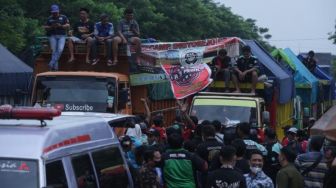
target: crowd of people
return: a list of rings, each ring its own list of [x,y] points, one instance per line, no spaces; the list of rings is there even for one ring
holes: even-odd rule
[[[79,21],[71,26],[68,18],[64,15],[60,13],[60,9],[58,5],[55,4],[51,6],[51,14],[48,18],[46,24],[42,27],[46,30],[52,52],[52,56],[49,65],[49,69],[53,71],[58,70],[58,61],[62,54],[67,39],[70,56],[68,62],[71,63],[75,61],[74,50],[74,43],[85,43],[87,47],[86,50],[86,63],[93,65],[96,65],[100,60],[97,56],[97,49],[99,44],[105,44],[106,48],[106,61],[108,66],[113,66],[118,64],[118,50],[119,44],[131,44],[135,46],[136,52],[141,52],[141,46],[139,26],[134,17],[133,8],[128,8],[124,10],[124,18],[120,20],[115,33],[113,23],[109,21],[109,16],[103,12],[100,16],[100,21],[95,23],[89,19],[89,9],[85,8],[80,8],[79,13]]]
[[[308,137],[304,131],[291,126],[285,128],[286,135],[280,143],[275,132],[272,128],[265,128],[263,137],[258,133],[257,128],[252,127],[249,123],[242,122],[233,127],[227,127],[217,120],[211,122],[206,120],[198,124],[198,119],[194,116],[187,117],[184,113],[183,117],[178,117],[171,126],[166,127],[162,114],[153,117],[151,127],[144,118],[139,117],[133,128],[128,128],[125,135],[120,140],[125,156],[130,168],[135,187],[146,188],[176,188],[180,187],[189,188],[234,188],[238,187],[259,188],[273,188],[334,187],[336,174],[336,145],[320,135]]]

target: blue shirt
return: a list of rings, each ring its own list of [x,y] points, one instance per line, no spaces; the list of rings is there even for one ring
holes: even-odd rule
[[[103,24],[100,22],[99,22],[95,24],[94,30],[94,34],[95,36],[104,37],[112,36],[114,35],[114,31],[113,24],[109,22],[105,24]]]
[[[246,184],[247,188],[274,188],[274,186],[272,180],[262,171],[260,171],[254,176],[250,173],[244,175],[246,182]]]
[[[47,20],[46,26],[50,26],[54,25],[58,23],[62,25],[64,25],[68,23],[69,23],[69,22],[68,18],[64,15],[60,15],[57,17],[49,16]],[[58,28],[54,28],[47,30],[47,36],[56,35],[66,35],[66,29],[59,27]]]

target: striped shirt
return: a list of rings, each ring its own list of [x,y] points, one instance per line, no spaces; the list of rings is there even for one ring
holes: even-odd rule
[[[328,167],[326,162],[323,158],[320,163],[313,169],[304,176],[304,187],[307,188],[318,188],[323,187],[323,183],[324,177],[328,170]],[[305,153],[298,156],[295,162],[295,165],[300,169],[301,173],[313,164],[321,154],[320,152],[307,152],[309,153]]]

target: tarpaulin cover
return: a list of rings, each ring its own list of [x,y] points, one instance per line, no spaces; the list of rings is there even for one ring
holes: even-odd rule
[[[259,61],[267,70],[263,72],[269,77],[275,77],[275,82],[277,85],[279,94],[278,101],[278,102],[282,104],[286,103],[291,100],[294,96],[295,91],[294,82],[293,76],[289,73],[285,71],[283,67],[281,67],[273,57],[257,42],[253,40],[243,40],[247,45],[251,47],[252,53],[253,55],[257,57]]]
[[[16,90],[20,90],[26,92],[30,89],[28,88],[31,83],[32,79],[32,75],[33,69],[27,65],[14,55],[2,45],[0,43],[0,95],[12,95],[16,94]]]
[[[331,108],[324,114],[322,116],[319,120],[317,120],[311,129],[311,134],[314,135],[318,135],[322,134],[326,136],[329,139],[336,141],[336,106],[334,106]]]
[[[272,52],[272,56],[276,58],[277,58],[281,57],[282,61],[290,65],[290,66],[294,72],[294,78],[296,89],[297,87],[297,92],[303,99],[307,98],[303,95],[309,94],[310,95],[309,99],[302,101],[306,103],[312,104],[317,102],[318,84],[318,80],[301,62],[292,51],[288,48],[287,48],[283,50],[281,49],[277,49]],[[298,89],[305,89],[303,88],[310,89],[311,93],[310,91],[308,94],[304,92],[300,92]]]

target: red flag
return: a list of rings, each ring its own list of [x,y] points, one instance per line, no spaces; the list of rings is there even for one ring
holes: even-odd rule
[[[181,99],[198,92],[202,90],[208,86],[212,81],[211,77],[210,79],[211,74],[211,70],[207,64],[202,63],[200,64],[195,65],[187,67],[186,67],[179,65],[171,65],[169,64],[161,65],[167,76],[170,81],[173,93],[176,99]]]

